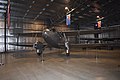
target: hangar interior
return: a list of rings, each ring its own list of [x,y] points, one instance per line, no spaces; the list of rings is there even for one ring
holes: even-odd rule
[[[36,40],[39,40],[44,41],[36,34],[32,34],[33,31],[33,33],[35,32],[44,30],[45,27],[54,27],[59,31],[78,30],[82,31],[83,30],[87,30],[89,31],[95,29],[96,22],[97,18],[96,19],[97,16],[104,17],[104,19],[102,19],[101,25],[103,29],[105,28],[109,30],[110,28],[110,31],[101,33],[102,34],[98,34],[98,37],[101,38],[113,38],[113,41],[112,39],[108,40],[102,40],[105,42],[113,42],[116,44],[114,46],[118,48],[119,46],[119,39],[120,35],[119,22],[120,24],[119,15],[119,3],[117,0],[115,1],[110,0],[102,1],[104,0],[99,1],[95,0],[91,1],[77,0],[63,0],[59,1],[45,0],[44,1],[38,0],[37,1],[31,0],[21,0],[17,1],[13,0],[10,3],[10,17],[11,23],[9,29],[6,27],[7,36],[6,37],[6,43],[12,43],[10,42],[16,43],[20,42],[20,44],[31,44],[35,43]],[[10,49],[14,49],[18,48],[18,47],[14,46],[15,45],[4,44],[5,40],[4,39],[5,35],[4,37],[5,18],[7,18],[7,14],[5,17],[5,15],[7,8],[8,1],[6,0],[1,0],[1,16],[0,26],[1,34],[1,51],[4,51],[4,46],[7,45],[6,49],[8,49],[6,51]],[[80,34],[72,36],[73,35],[69,36],[70,42],[77,44],[82,43],[94,43],[95,40],[83,39],[81,38],[95,38],[95,34],[88,32],[88,34]],[[71,12],[71,24],[69,27],[65,25],[66,21],[65,18],[67,13]],[[23,33],[25,33],[32,33],[29,35]],[[20,48],[27,48],[25,47],[20,47],[19,45],[19,49]],[[114,31],[111,31],[112,27]],[[67,7],[67,10],[64,8]],[[7,22],[6,25],[7,27]]]
[[[118,0],[0,0],[0,79],[3,80],[119,80],[120,78],[120,49],[120,1]],[[33,49],[33,44],[37,41],[47,44],[45,40],[41,36],[40,32],[47,28],[55,28],[59,32],[63,32],[69,35],[67,37],[70,44],[71,44],[70,48],[70,56],[66,57],[64,49],[46,48],[43,53],[45,61],[41,63],[41,57],[37,56],[35,47]],[[70,25],[66,25],[66,15],[70,14],[71,21],[70,19]],[[97,25],[100,20],[100,27]],[[10,21],[10,25],[9,27],[8,21]],[[8,77],[5,76],[8,75]]]

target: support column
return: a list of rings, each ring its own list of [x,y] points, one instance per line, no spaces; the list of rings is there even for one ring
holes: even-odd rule
[[[7,52],[6,41],[6,13],[4,13],[4,52]]]

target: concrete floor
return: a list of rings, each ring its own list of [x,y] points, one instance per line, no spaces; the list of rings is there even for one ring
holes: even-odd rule
[[[116,50],[112,51],[108,50],[96,50],[78,51],[73,51],[71,52],[71,56],[68,58],[65,57],[64,52],[63,52],[59,50],[54,50],[52,51],[47,51],[43,52],[45,53],[44,57],[45,61],[43,62],[39,61],[41,60],[35,53],[35,51],[22,51],[13,53],[9,53],[7,56],[7,61],[5,65],[1,66],[0,67],[0,80],[120,80],[120,50]]]

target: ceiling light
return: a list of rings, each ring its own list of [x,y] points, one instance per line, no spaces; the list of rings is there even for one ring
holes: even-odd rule
[[[84,8],[81,8],[81,10],[84,10]]]
[[[33,19],[36,20],[38,18],[36,17]]]
[[[26,11],[29,12],[29,10]]]
[[[30,4],[29,8],[33,7],[31,6]]]
[[[31,2],[34,4],[35,2],[36,1]]]
[[[54,0],[51,0],[52,3]]]
[[[46,6],[49,6],[49,4],[46,4]]]
[[[23,18],[28,14],[26,12]]]
[[[87,5],[87,7],[90,7],[90,5]]]
[[[75,16],[73,13],[71,16]]]
[[[47,9],[45,8],[43,8],[43,11]]]
[[[39,16],[40,15],[37,15],[37,19]]]
[[[91,13],[93,11],[90,10],[89,12]]]
[[[79,12],[80,11],[76,11],[77,15]]]
[[[80,18],[85,18],[82,16],[77,16]]]
[[[78,20],[78,18],[74,18],[74,20]]]
[[[25,17],[27,14],[26,12]]]
[[[34,20],[38,19],[36,18],[35,16]]]
[[[42,14],[42,12],[39,12],[39,14]]]

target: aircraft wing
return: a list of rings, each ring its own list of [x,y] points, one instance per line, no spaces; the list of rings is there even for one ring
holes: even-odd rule
[[[120,44],[110,43],[91,43],[87,44],[86,42],[86,44],[82,43],[80,44],[69,44],[70,50],[74,49],[78,49],[78,51],[81,47],[82,49],[87,48],[95,49],[100,48],[108,48],[113,47],[111,48],[116,48],[120,47]],[[63,47],[64,47],[64,44],[58,44]]]
[[[32,37],[36,37],[34,36],[39,37],[43,36],[42,35],[42,31],[31,31],[33,32],[29,32],[19,33],[14,33],[14,35],[19,36]]]
[[[31,43],[24,43],[26,42],[17,43],[13,42],[15,43],[9,43],[7,44],[16,46],[29,47],[33,47],[33,44]]]
[[[114,37],[116,38],[80,38],[80,40],[86,40],[91,41],[89,40],[96,41],[111,41],[120,40],[120,38]]]
[[[71,44],[70,47],[73,48],[95,48],[102,47],[106,47],[110,45],[111,44],[107,44],[97,43],[83,44],[84,43],[80,44]]]
[[[33,47],[33,44],[35,43],[29,43],[23,42],[17,43],[13,42],[15,43],[9,43],[7,44],[16,46],[29,47]],[[47,44],[45,43],[42,45],[47,46]]]
[[[91,34],[95,34],[99,33],[97,34],[104,33],[114,31],[117,29],[115,28],[110,28],[108,29],[103,29],[91,30],[74,30],[66,31],[62,31],[63,34],[64,32],[66,36],[75,36],[80,35]]]
[[[94,34],[99,33],[97,34],[104,33],[114,31],[117,29],[116,27],[114,28],[103,29],[105,28],[101,29],[93,30],[75,30],[61,31],[62,32],[58,31],[58,33],[65,33],[66,36],[74,36],[81,35],[90,34]],[[40,37],[42,36],[42,31],[30,31],[32,32],[27,32],[21,33],[17,32],[19,33],[14,33],[14,35],[22,36],[33,37],[35,36]]]

